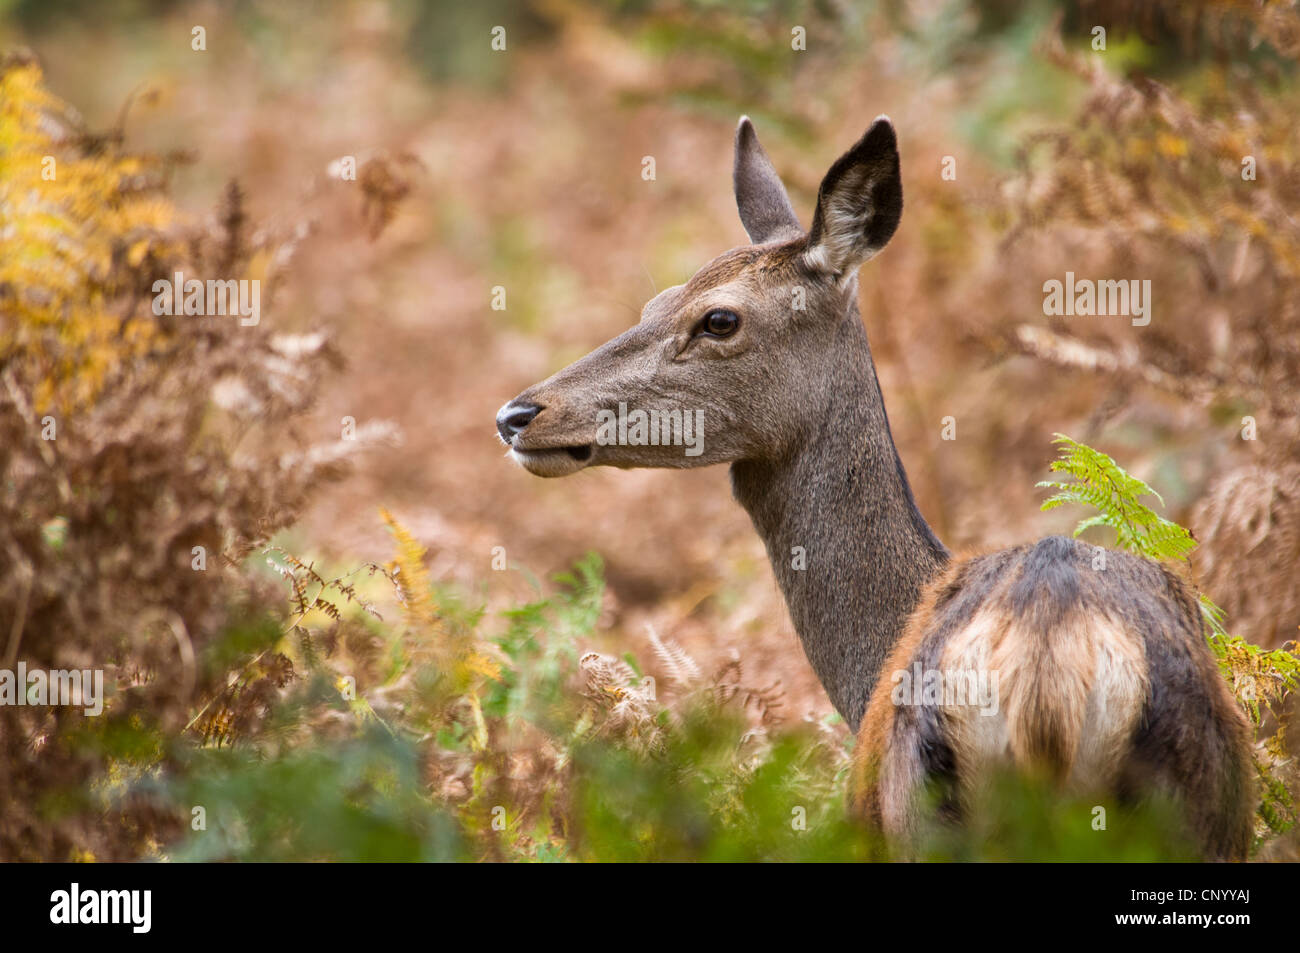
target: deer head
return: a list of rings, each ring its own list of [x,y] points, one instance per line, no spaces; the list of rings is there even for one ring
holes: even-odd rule
[[[856,269],[887,244],[901,218],[902,197],[896,136],[891,122],[883,115],[830,169],[821,184],[811,230],[805,234],[781,182],[747,118],[740,120],[735,139],[734,190],[740,217],[752,243],[717,256],[682,285],[666,289],[645,305],[639,324],[573,364],[520,394],[501,409],[495,423],[511,457],[534,475],[562,477],[590,466],[679,467],[780,459],[835,411],[837,369],[847,361],[871,365],[863,336],[859,354],[845,354],[845,321],[861,327],[856,308]]]

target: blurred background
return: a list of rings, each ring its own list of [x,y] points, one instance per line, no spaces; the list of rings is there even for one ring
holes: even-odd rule
[[[537,594],[536,582],[598,551],[607,585],[584,648],[641,657],[664,679],[649,633],[672,639],[707,673],[741,658],[749,684],[778,687],[781,719],[844,733],[802,655],[757,537],[731,496],[725,468],[681,472],[592,470],[558,482],[535,479],[503,458],[492,417],[506,400],[633,324],[644,301],[744,239],[730,187],[735,120],[748,113],[807,224],[822,173],[880,112],[898,127],[907,211],[891,247],[862,271],[860,303],[898,444],[922,512],[951,549],[1001,546],[1071,529],[1081,513],[1038,512],[1056,431],[1099,447],[1164,494],[1165,514],[1196,534],[1195,578],[1227,610],[1229,630],[1270,649],[1296,636],[1300,620],[1300,346],[1297,93],[1300,16],[1292,3],[1152,2],[547,0],[166,3],[161,0],[0,0],[0,50],[9,52],[5,112],[16,123],[20,73],[62,104],[52,142],[94,164],[120,154],[153,158],[111,174],[111,187],[169,203],[165,213],[114,196],[101,206],[136,215],[86,274],[115,328],[70,364],[57,356],[71,339],[4,275],[3,365],[27,403],[8,402],[10,451],[9,534],[1,557],[0,634],[24,624],[23,648],[55,664],[100,639],[117,646],[147,609],[178,613],[195,644],[228,625],[229,605],[259,602],[240,560],[268,539],[307,562],[343,566],[384,562],[394,547],[382,506],[426,549],[429,578],[491,615]],[[258,341],[214,323],[205,340],[127,347],[148,279],[180,262],[266,279]],[[1151,321],[1043,315],[1043,281],[1078,277],[1151,279]],[[24,418],[58,408],[88,449],[65,494],[34,505],[42,464]],[[185,571],[193,543],[230,556],[223,589],[196,595]],[[43,840],[36,815],[8,841],[12,853],[58,854],[89,834]],[[227,429],[185,402],[228,377],[242,383],[212,397],[237,423]],[[58,562],[42,552],[52,531],[67,541]],[[153,577],[138,567],[165,540]],[[363,438],[338,445],[345,417]],[[356,181],[338,173],[344,156],[356,157]],[[304,365],[276,383],[290,354]],[[494,287],[506,289],[506,309],[492,309]],[[200,665],[199,686],[223,683]],[[6,214],[21,218],[15,184]]]

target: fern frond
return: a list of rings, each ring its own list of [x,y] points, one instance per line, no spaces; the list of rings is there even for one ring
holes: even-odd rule
[[[652,625],[647,624],[647,630],[654,653],[672,681],[681,686],[688,687],[698,683],[702,677],[702,673],[697,663],[684,649],[672,640],[664,641],[659,638]]]
[[[427,551],[404,526],[397,521],[387,509],[381,508],[380,515],[392,533],[397,544],[396,556],[386,567],[395,580],[408,624],[417,629],[435,626],[437,622],[437,607],[433,599],[428,572],[423,561]]]
[[[1097,514],[1080,521],[1073,532],[1076,537],[1095,526],[1106,526],[1116,531],[1116,545],[1152,559],[1185,561],[1197,542],[1185,528],[1160,516],[1141,501],[1142,497],[1151,496],[1164,505],[1161,495],[1142,480],[1127,472],[1106,454],[1058,433],[1053,442],[1063,447],[1059,459],[1051,463],[1051,471],[1066,475],[1067,480],[1040,481],[1037,486],[1058,491],[1042,504],[1041,509],[1046,511],[1068,503],[1083,505],[1098,510]]]

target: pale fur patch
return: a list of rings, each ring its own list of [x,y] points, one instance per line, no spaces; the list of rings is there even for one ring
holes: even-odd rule
[[[1142,711],[1149,685],[1142,637],[1108,616],[1074,611],[1043,632],[994,609],[985,609],[947,642],[942,657],[944,669],[996,672],[999,700],[996,714],[988,715],[973,706],[948,706],[943,712],[960,779],[972,783],[995,764],[1040,765],[1077,790],[1102,790],[1112,783]]]

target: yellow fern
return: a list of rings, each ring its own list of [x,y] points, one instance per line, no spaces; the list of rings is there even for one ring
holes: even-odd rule
[[[34,410],[70,411],[93,402],[114,370],[154,349],[162,330],[149,309],[134,304],[130,288],[118,287],[114,262],[123,235],[132,237],[131,257],[139,265],[149,248],[168,245],[167,229],[176,217],[171,203],[139,185],[153,161],[118,154],[111,143],[91,151],[68,119],[69,109],[43,88],[40,68],[23,62],[0,71],[0,285],[12,289],[0,335],[0,363],[19,355],[32,372]]]
[[[399,590],[407,625],[414,633],[429,640],[427,647],[438,661],[440,670],[448,680],[453,695],[467,696],[475,721],[481,721],[477,693],[485,679],[497,680],[501,679],[501,664],[490,646],[469,633],[457,634],[441,624],[437,605],[432,594],[428,571],[425,565],[426,548],[387,510],[381,508],[380,514],[396,540],[396,557],[386,565]]]
[[[417,629],[432,628],[438,624],[438,611],[431,592],[429,577],[424,561],[427,551],[402,524],[397,521],[387,509],[382,507],[379,514],[392,533],[397,544],[396,557],[385,565],[395,580],[403,603],[403,609],[408,625]]]

